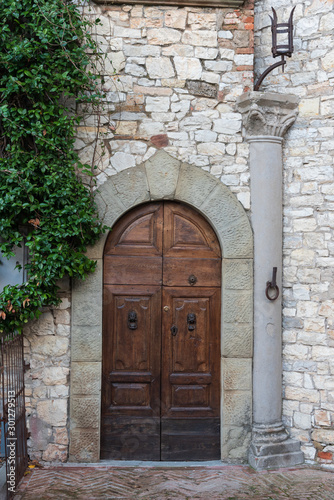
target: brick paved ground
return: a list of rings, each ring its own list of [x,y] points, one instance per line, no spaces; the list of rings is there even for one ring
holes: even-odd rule
[[[23,479],[14,498],[16,500],[78,499],[87,500],[103,499],[107,500],[120,499],[133,500],[191,500],[195,499],[214,500],[278,500],[282,499],[303,500],[334,500],[334,473],[318,469],[305,467],[257,473],[246,466],[219,465],[208,467],[185,467],[181,468],[145,467],[97,466],[93,467],[65,466],[36,469]]]

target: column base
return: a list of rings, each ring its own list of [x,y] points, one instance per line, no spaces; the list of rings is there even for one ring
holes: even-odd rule
[[[282,423],[281,422],[270,425],[255,425],[253,428],[253,435],[248,458],[250,466],[257,470],[262,470],[270,468],[290,467],[304,462],[304,455],[300,448],[300,442],[296,440],[290,439]]]

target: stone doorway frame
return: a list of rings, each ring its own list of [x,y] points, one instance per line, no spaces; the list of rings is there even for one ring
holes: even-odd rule
[[[253,304],[253,236],[249,220],[244,209],[232,192],[216,178],[202,169],[177,160],[161,150],[143,164],[123,171],[107,180],[99,189],[96,200],[100,216],[105,224],[112,227],[119,218],[135,206],[147,202],[161,200],[175,200],[191,206],[206,218],[216,232],[222,251],[221,389],[221,459],[225,461],[246,461],[251,439],[252,411]],[[98,462],[100,458],[100,447],[102,339],[102,316],[103,252],[107,234],[104,234],[96,245],[88,249],[87,255],[97,261],[97,270],[84,281],[74,280],[72,288],[71,362],[70,396],[70,461],[81,462]]]

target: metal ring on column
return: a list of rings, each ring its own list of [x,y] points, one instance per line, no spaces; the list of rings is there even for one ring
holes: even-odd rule
[[[277,285],[276,281],[277,271],[277,267],[273,267],[272,280],[273,281],[268,281],[267,280],[265,293],[268,300],[273,301],[277,299],[279,295],[279,288]],[[275,291],[274,295],[270,295],[269,292],[269,290],[275,290]]]
[[[275,301],[279,296],[279,288],[277,285],[273,286],[272,287],[272,283],[268,281],[267,284],[265,292],[267,299],[271,301]],[[269,295],[269,290],[275,290],[275,294],[272,296]]]

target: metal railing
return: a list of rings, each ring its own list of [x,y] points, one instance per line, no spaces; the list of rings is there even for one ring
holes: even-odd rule
[[[1,339],[0,374],[0,410],[1,432],[1,454],[6,466],[6,492],[4,498],[13,498],[16,487],[23,476],[28,464],[27,445],[27,435],[25,411],[24,368],[23,341],[23,335],[13,334]]]

